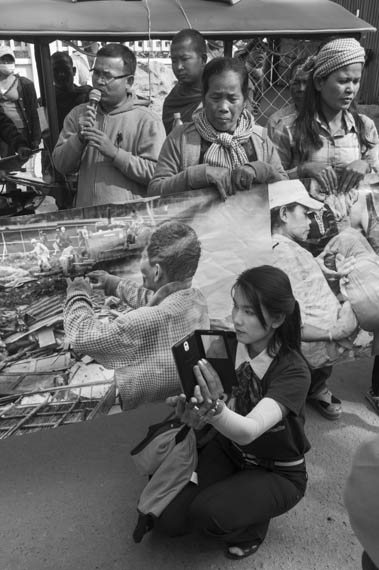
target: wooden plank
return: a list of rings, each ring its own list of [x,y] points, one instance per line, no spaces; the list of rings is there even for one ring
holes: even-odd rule
[[[78,406],[76,405],[80,402],[80,398],[78,401],[72,403],[72,404],[67,410],[65,414],[63,414],[61,418],[55,422],[54,426],[52,427],[56,428],[60,426],[65,420],[70,413]]]
[[[12,427],[11,427],[9,431],[4,434],[0,434],[0,439],[6,439],[4,438],[9,437],[13,434],[24,424],[33,416],[38,413],[39,410],[47,403],[50,396],[47,396],[40,404],[33,409],[24,417],[16,424]]]
[[[114,381],[106,381],[97,383],[89,382],[73,386],[71,385],[49,388],[29,393],[29,395],[36,394],[46,394],[46,398],[41,403],[22,406],[21,402],[26,394],[22,394],[11,406],[0,413],[0,439],[5,439],[11,436],[30,432],[34,433],[38,430],[53,429],[61,426],[93,419],[96,415],[107,414],[114,402],[116,389]],[[83,387],[98,388],[101,383],[108,388],[102,396],[90,398],[80,396]],[[66,391],[69,400],[48,401],[51,393],[55,398],[60,394],[65,395]]]
[[[30,335],[31,333],[36,332],[40,330],[45,327],[52,326],[57,323],[63,321],[63,313],[52,316],[41,320],[31,326],[30,326],[28,330],[16,333],[4,339],[5,344],[8,345],[20,340],[26,336]]]
[[[54,388],[54,380],[57,374],[56,372],[24,373],[10,372],[6,374],[0,374],[0,395],[4,395],[4,397],[14,394],[20,395],[31,391],[38,392],[42,389],[50,389]],[[3,397],[0,397],[0,404],[6,403]]]

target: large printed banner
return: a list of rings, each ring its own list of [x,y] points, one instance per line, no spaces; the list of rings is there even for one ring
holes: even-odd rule
[[[107,412],[107,403],[113,401],[111,378],[104,368],[92,362],[72,362],[67,354],[62,326],[62,310],[65,294],[66,279],[99,268],[142,283],[139,268],[141,254],[154,227],[162,221],[173,219],[184,221],[196,230],[202,245],[202,254],[194,285],[202,290],[207,299],[212,326],[231,328],[231,289],[237,275],[246,268],[262,264],[273,264],[287,272],[300,305],[304,326],[327,330],[330,339],[303,342],[303,351],[311,366],[315,368],[353,358],[370,355],[379,325],[379,249],[378,186],[367,185],[342,197],[328,197],[321,212],[313,215],[311,234],[303,244],[271,232],[268,187],[263,185],[230,197],[223,203],[214,188],[162,198],[143,199],[125,204],[76,209],[0,219],[0,319],[1,323],[0,366],[0,438],[24,432],[11,421],[3,428],[1,422],[3,397],[9,397],[14,404],[14,394],[37,393],[29,405],[39,407],[44,394],[50,394],[53,385],[63,400],[74,391],[67,391],[66,384],[82,384],[86,400],[94,400],[88,412],[80,408],[72,421],[81,421],[85,414],[92,417],[101,410]],[[351,270],[345,278],[334,277],[347,261]],[[104,299],[94,299],[94,305],[100,315],[104,313]],[[94,390],[91,380],[96,377],[104,382],[103,390]],[[61,416],[54,415],[51,424],[61,422]],[[108,314],[117,315],[118,306]],[[27,409],[32,417],[34,409]]]
[[[247,267],[270,262],[271,248],[267,186],[260,186],[249,192],[232,196],[225,202],[220,201],[218,193],[212,189],[187,193],[163,199],[157,198],[131,202],[124,205],[111,205],[60,211],[47,214],[16,217],[0,222],[0,254],[4,263],[0,279],[8,285],[16,285],[24,280],[39,278],[61,279],[63,275],[80,275],[93,268],[104,267],[120,275],[141,279],[138,269],[140,256],[151,230],[160,222],[171,219],[177,219],[187,223],[195,229],[202,243],[202,256],[194,285],[200,287],[207,298],[211,317],[224,319],[230,312],[230,291],[237,275]]]

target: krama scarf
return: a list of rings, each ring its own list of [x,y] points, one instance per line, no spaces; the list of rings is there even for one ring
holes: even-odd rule
[[[309,58],[310,62],[304,65],[304,72],[308,68],[312,68],[314,78],[322,78],[327,76],[337,70],[348,65],[359,63],[365,64],[365,51],[358,41],[352,38],[340,38],[329,42],[322,47],[315,57]]]
[[[246,152],[242,144],[250,138],[254,125],[254,119],[250,112],[246,109],[243,110],[238,120],[236,128],[233,134],[226,132],[217,131],[208,120],[204,109],[199,109],[192,116],[195,127],[202,139],[211,143],[204,156],[204,162],[212,166],[225,167],[232,169],[245,164],[249,162]]]

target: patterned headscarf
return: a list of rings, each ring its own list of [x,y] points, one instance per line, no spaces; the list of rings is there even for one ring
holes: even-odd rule
[[[351,64],[361,63],[365,64],[365,51],[358,41],[352,38],[341,38],[329,42],[322,47],[316,56],[312,57],[313,71],[313,78],[322,78],[327,76],[331,73],[341,68]]]
[[[247,163],[248,159],[244,148],[241,144],[249,139],[254,125],[254,120],[250,112],[245,108],[238,119],[236,128],[233,134],[225,132],[218,131],[212,126],[208,120],[204,109],[199,109],[193,114],[192,118],[196,129],[202,138],[208,142],[212,143],[204,155],[204,162],[212,166],[226,167],[232,169]]]

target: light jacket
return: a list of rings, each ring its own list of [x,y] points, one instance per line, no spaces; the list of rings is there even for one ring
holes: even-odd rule
[[[106,114],[99,105],[94,126],[105,132],[118,149],[117,154],[113,160],[102,155],[98,150],[81,142],[78,135],[79,127],[77,119],[86,112],[86,104],[77,106],[67,115],[53,154],[54,163],[58,171],[65,175],[79,171],[78,190],[75,206],[80,207],[113,203],[123,203],[146,196],[147,186],[152,176],[165,135],[163,124],[158,116],[145,107],[137,104],[135,98],[132,94],[124,104]]]
[[[193,122],[177,127],[168,135],[160,153],[157,166],[152,180],[149,185],[148,195],[162,195],[209,187],[209,183],[206,173],[207,164],[199,164],[201,148],[201,138]],[[278,155],[273,144],[267,135],[267,130],[259,126],[254,126],[250,140],[254,148],[259,165],[254,164],[257,174],[257,183],[273,182],[289,178],[282,166]]]

